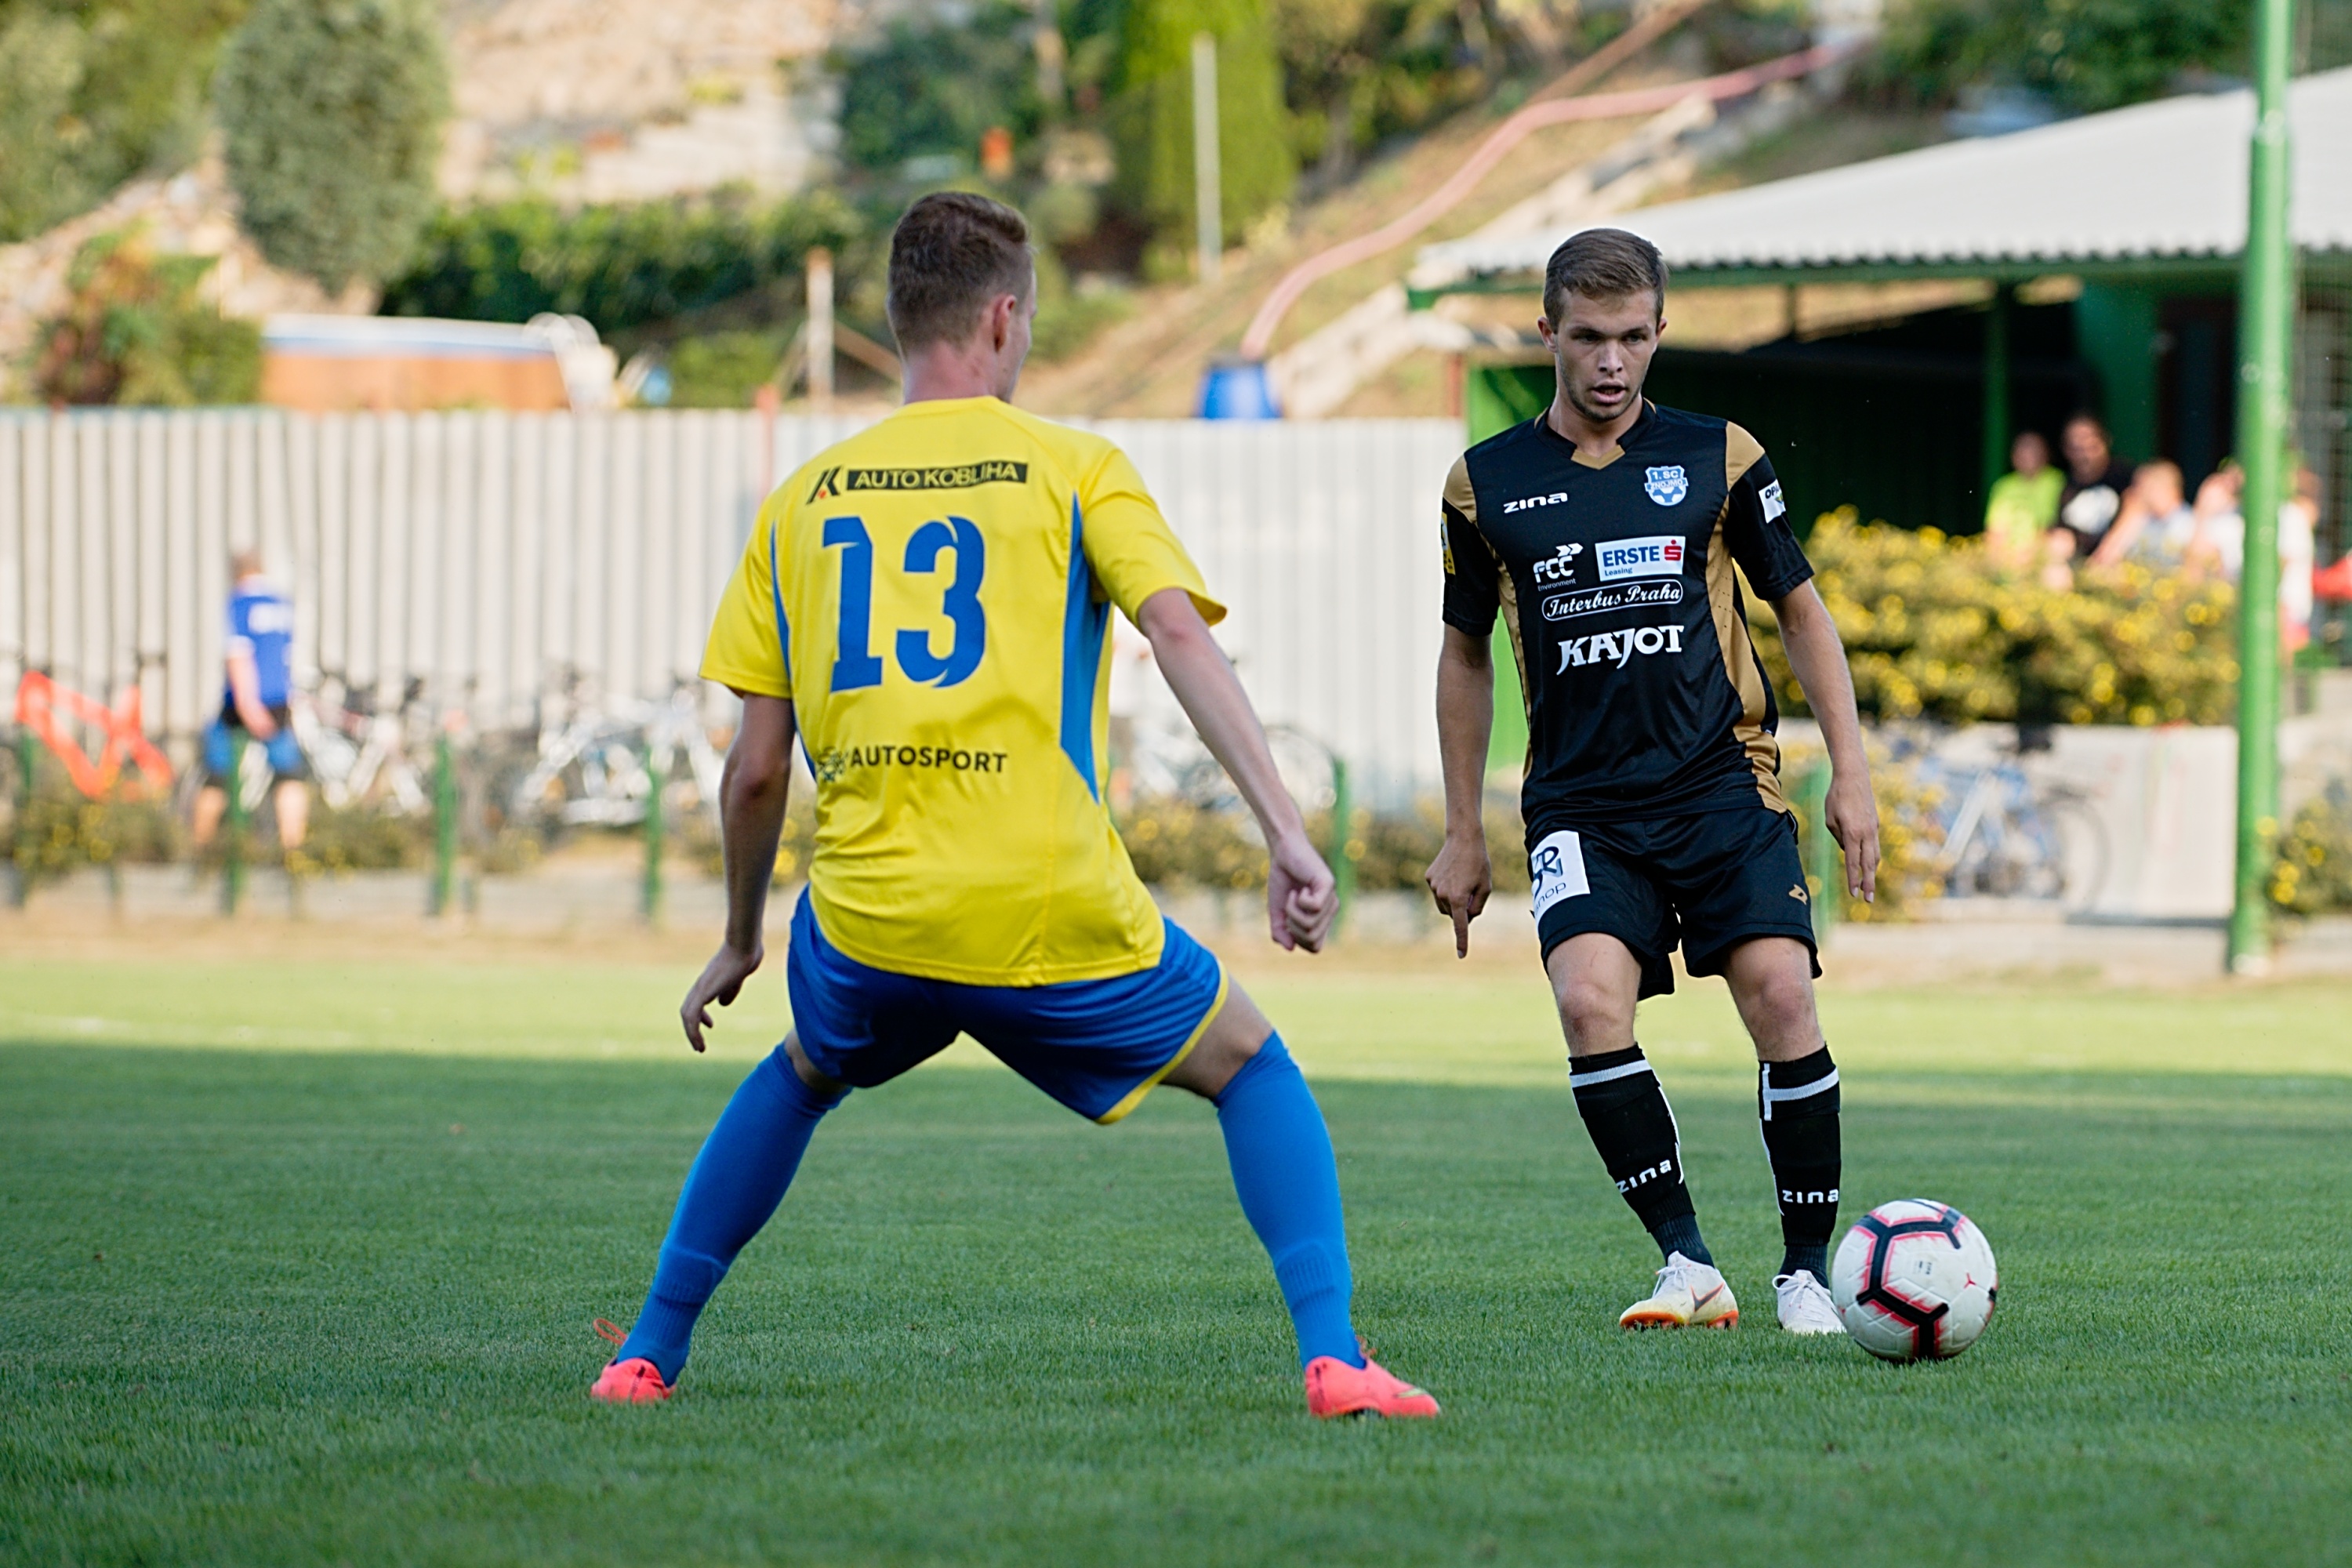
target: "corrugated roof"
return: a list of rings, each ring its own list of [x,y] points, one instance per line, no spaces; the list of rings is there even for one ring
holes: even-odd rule
[[[1638,210],[1615,221],[1653,239],[1676,269],[2051,264],[2235,257],[2243,247],[2253,94],[2248,90],[2169,99],[1994,138],[1949,143],[1731,192]],[[2305,251],[2352,253],[2352,68],[2303,78],[2290,87],[2294,174],[2290,223]],[[1538,271],[1569,231],[1502,239],[1460,241],[1424,247],[1416,279]]]

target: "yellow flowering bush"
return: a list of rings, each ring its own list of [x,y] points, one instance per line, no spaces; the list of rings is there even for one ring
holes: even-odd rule
[[[2344,797],[2339,788],[2305,803],[2279,840],[2269,891],[2272,903],[2284,911],[2305,915],[2352,909],[2352,802]]]
[[[1874,904],[1845,897],[1839,907],[1843,918],[1858,922],[1903,920],[1943,894],[1946,868],[1941,861],[1943,835],[1938,812],[1945,800],[1939,786],[1922,780],[1912,767],[1895,761],[1885,745],[1874,736],[1864,736],[1879,816],[1881,856]],[[1824,888],[1812,868],[1811,837],[1818,829],[1808,774],[1827,763],[1825,754],[1819,749],[1791,743],[1784,748],[1781,779],[1807,848],[1808,889],[1815,900],[1840,890]],[[1843,860],[1841,853],[1831,858],[1842,878]]]
[[[1821,516],[1807,542],[1818,588],[1844,641],[1863,714],[1883,720],[1927,719],[1955,723],[1988,721],[2141,725],[2228,722],[2236,683],[2234,592],[2224,583],[2200,584],[2132,565],[2080,574],[2073,590],[2055,590],[1995,568],[1979,540],[1860,522],[1853,507]],[[1783,710],[1807,713],[1769,607],[1749,600],[1750,625]]]

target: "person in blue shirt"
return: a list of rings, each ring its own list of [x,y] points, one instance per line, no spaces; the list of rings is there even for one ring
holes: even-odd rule
[[[307,827],[309,769],[290,726],[290,656],[294,618],[290,601],[263,576],[259,554],[247,550],[231,557],[233,585],[224,648],[226,674],[222,710],[203,735],[203,786],[197,797],[193,826],[194,843],[201,848],[215,837],[227,805],[226,786],[233,761],[232,729],[240,729],[264,748],[275,777],[275,807],[281,846],[289,856],[302,844]]]

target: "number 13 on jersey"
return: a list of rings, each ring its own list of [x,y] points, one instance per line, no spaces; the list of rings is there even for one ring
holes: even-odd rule
[[[986,652],[986,618],[979,595],[985,570],[985,542],[978,526],[967,518],[953,517],[926,522],[908,538],[900,568],[908,575],[938,575],[943,552],[954,555],[953,575],[943,587],[941,611],[950,622],[950,638],[945,653],[935,652],[931,630],[897,629],[893,653],[901,670],[912,682],[943,688],[956,686],[974,674]],[[837,652],[829,684],[835,692],[877,686],[884,677],[883,660],[873,651],[873,612],[876,547],[864,519],[853,516],[825,519],[822,538],[825,550],[841,549],[842,576],[839,605]]]

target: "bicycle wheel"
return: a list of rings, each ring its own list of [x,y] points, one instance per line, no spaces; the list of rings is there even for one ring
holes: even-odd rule
[[[2057,840],[2063,874],[2059,896],[2063,911],[2069,915],[2086,913],[2096,907],[2110,868],[2110,848],[2105,824],[2087,801],[2068,795],[2046,802],[2042,807]]]

